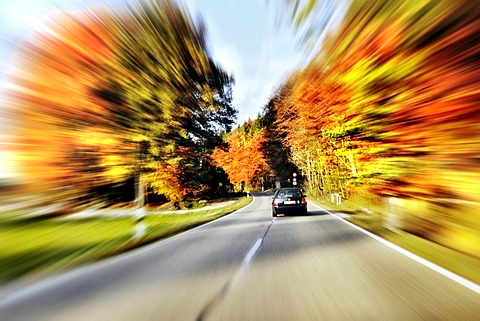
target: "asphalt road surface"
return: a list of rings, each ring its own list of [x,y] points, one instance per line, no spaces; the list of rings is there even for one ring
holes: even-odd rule
[[[456,320],[480,320],[480,294],[459,284],[403,255],[357,230],[312,204],[308,205],[309,215],[271,218],[270,197],[264,194],[257,194],[253,203],[238,212],[196,229],[107,260],[28,284],[16,284],[0,290],[0,321],[7,321],[57,321],[83,320],[87,321],[200,320]]]

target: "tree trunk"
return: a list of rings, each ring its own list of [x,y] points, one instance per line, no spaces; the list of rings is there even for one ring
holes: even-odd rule
[[[139,171],[137,175],[136,190],[136,199],[135,203],[136,203],[138,209],[140,209],[144,208],[145,204],[145,180],[144,175],[140,172]]]
[[[355,164],[354,157],[353,153],[350,153],[349,156],[350,165],[352,174],[353,177],[357,177],[358,175],[357,170]]]

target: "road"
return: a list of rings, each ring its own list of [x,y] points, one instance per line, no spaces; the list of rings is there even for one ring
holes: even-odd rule
[[[272,220],[269,195],[257,194],[254,201],[244,209],[211,223],[179,235],[103,261],[28,284],[16,284],[0,290],[0,320],[90,321],[197,320],[480,320],[480,295],[403,255],[346,224],[313,204],[308,204],[309,216],[279,217]]]

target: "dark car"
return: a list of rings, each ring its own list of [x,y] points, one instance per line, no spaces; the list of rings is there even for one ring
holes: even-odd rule
[[[275,217],[279,214],[307,214],[307,204],[305,196],[300,188],[279,188],[275,193],[272,199],[272,216]]]

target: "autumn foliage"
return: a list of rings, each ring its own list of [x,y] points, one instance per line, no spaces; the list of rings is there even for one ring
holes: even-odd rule
[[[265,145],[267,141],[264,130],[256,126],[258,122],[249,121],[228,135],[225,139],[228,147],[224,148],[219,147],[214,150],[212,157],[215,164],[223,169],[227,174],[231,182],[240,189],[242,181],[246,188],[252,188],[258,190],[267,183],[270,183],[273,177],[273,173],[268,163],[268,160],[265,154]]]
[[[100,187],[113,184],[120,185],[132,178],[137,182],[145,182],[145,187],[174,201],[215,190],[217,182],[215,167],[208,164],[209,154],[221,142],[220,131],[229,132],[237,114],[231,103],[231,86],[234,79],[213,61],[207,49],[204,24],[200,21],[194,21],[184,7],[171,0],[153,1],[133,1],[130,7],[111,9],[94,8],[90,11],[56,12],[19,47],[15,60],[16,69],[9,77],[10,84],[5,103],[11,127],[10,135],[14,152],[19,155],[18,169],[24,183],[48,194],[51,188],[61,191],[63,200],[68,200],[109,197],[96,192]]]
[[[403,229],[479,257],[478,209],[480,203],[478,162],[480,155],[480,134],[478,127],[480,120],[480,11],[476,3],[469,1],[352,1],[337,30],[329,34],[321,48],[306,67],[293,73],[276,92],[266,110],[277,115],[273,123],[278,135],[289,149],[292,162],[300,169],[305,178],[304,184],[312,193],[325,196],[335,192],[347,198],[357,193],[373,192],[378,196],[394,197],[394,205],[403,204]],[[314,6],[305,6],[301,11],[304,18],[312,13]],[[293,5],[301,2],[292,0]]]
[[[479,82],[477,58],[478,54],[479,11],[471,2],[453,3],[446,1],[431,2],[413,1],[401,2],[379,1],[366,3],[359,1],[352,3],[339,30],[328,37],[322,49],[306,68],[291,75],[279,91],[287,92],[286,97],[275,104],[278,126],[292,152],[292,159],[309,178],[307,184],[326,193],[336,192],[348,197],[350,185],[367,184],[382,195],[431,197],[458,197],[473,200],[478,200],[478,189],[474,186],[479,174],[476,168],[480,138],[476,129],[480,115],[478,95]],[[470,178],[465,180],[465,173],[470,173]]]

